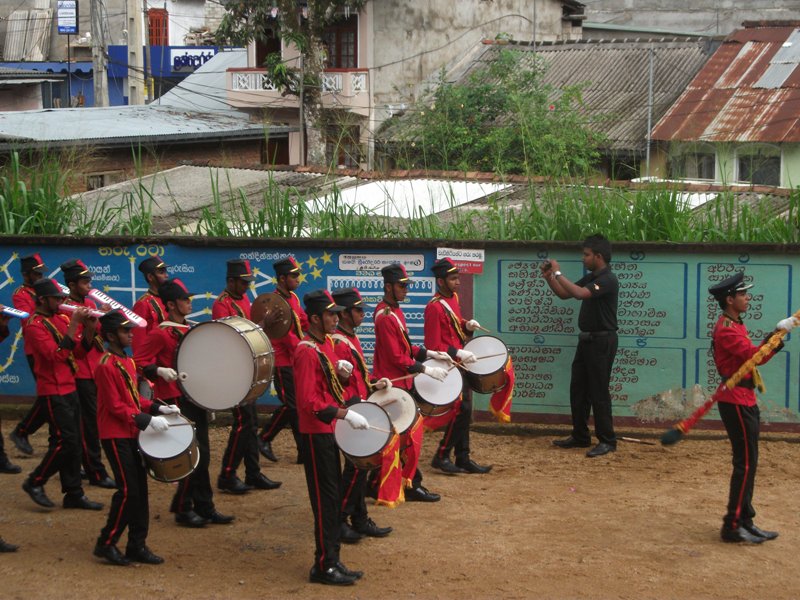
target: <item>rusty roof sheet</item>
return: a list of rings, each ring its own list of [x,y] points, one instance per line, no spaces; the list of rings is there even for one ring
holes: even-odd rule
[[[760,27],[736,31],[730,35],[653,129],[652,139],[671,141],[750,142],[778,143],[783,142],[800,142],[800,53],[800,27]]]

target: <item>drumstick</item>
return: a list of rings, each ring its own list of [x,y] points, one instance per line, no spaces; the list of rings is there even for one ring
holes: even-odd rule
[[[393,383],[399,381],[404,380],[415,377],[418,373],[412,373],[414,374],[410,374],[392,379],[388,380]]]
[[[491,358],[503,356],[506,356],[506,353],[498,353],[496,354],[486,355],[484,356],[476,357],[476,361]]]
[[[165,320],[167,321],[163,321],[159,324],[159,328],[164,328],[172,326],[175,327],[184,328],[188,328],[192,327],[188,324],[181,324],[173,321]]]
[[[388,433],[394,433],[390,430],[389,430],[382,428],[370,425],[369,424],[368,428],[379,432]]]
[[[623,441],[647,445],[657,445],[656,442],[630,437],[621,436],[620,439]]]
[[[479,325],[475,328],[490,334],[491,332],[492,331],[482,326]]]

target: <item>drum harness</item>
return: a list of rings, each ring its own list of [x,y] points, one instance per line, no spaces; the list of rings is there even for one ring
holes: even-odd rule
[[[334,367],[327,355],[321,351],[316,343],[306,340],[302,340],[297,344],[308,346],[313,348],[319,356],[321,365],[331,392],[337,402],[340,406],[345,407],[344,396],[344,390],[336,375]]]

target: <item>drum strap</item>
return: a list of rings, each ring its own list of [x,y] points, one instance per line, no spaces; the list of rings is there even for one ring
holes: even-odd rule
[[[56,344],[60,346],[63,340],[63,336],[52,322],[48,318],[43,316],[42,321],[44,327],[48,330],[55,340]],[[68,355],[67,361],[73,374],[77,373],[78,369],[78,364],[71,350]]]
[[[231,298],[231,304],[236,312],[237,316],[246,318],[245,312],[242,308],[229,293],[226,289],[219,295],[218,300],[222,301],[226,298]]]
[[[332,337],[336,340],[342,341],[348,345],[355,360],[363,379],[367,385],[367,389],[372,388],[369,378],[369,371],[363,356],[349,339],[343,333],[334,333]]]
[[[119,370],[127,389],[131,399],[133,400],[137,408],[141,411],[141,407],[138,389],[135,384],[130,374],[121,362],[108,352],[105,356],[110,356],[112,361],[114,360],[116,368]]]
[[[298,345],[304,345],[312,347],[317,353],[319,357],[324,376],[328,383],[328,386],[335,399],[341,406],[345,406],[344,397],[344,390],[335,372],[334,366],[327,355],[319,349],[318,344],[305,340],[301,340]]]
[[[444,297],[440,296],[435,296],[431,302],[437,301],[444,306],[449,317],[452,325],[458,337],[462,344],[466,341],[467,337],[460,324],[459,319],[450,305],[446,301]],[[459,298],[454,294],[457,302]]]
[[[148,302],[150,305],[153,311],[157,316],[159,323],[166,320],[166,315],[164,312],[161,304],[158,300],[152,293],[153,292],[148,291],[147,294],[149,294]]]
[[[390,313],[396,321],[403,335],[404,340],[406,345],[408,354],[413,357],[412,346],[410,338],[406,328],[403,323],[395,312],[391,311]]]

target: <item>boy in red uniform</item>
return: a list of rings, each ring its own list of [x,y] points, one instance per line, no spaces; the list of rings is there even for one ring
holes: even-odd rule
[[[102,510],[102,504],[90,501],[84,494],[80,476],[81,450],[80,445],[80,409],[76,391],[75,376],[77,369],[76,359],[85,356],[85,350],[80,342],[79,331],[83,324],[83,334],[93,336],[97,320],[90,317],[88,309],[79,307],[70,318],[58,312],[66,296],[56,282],[50,279],[41,279],[34,284],[37,300],[37,307],[27,326],[24,334],[33,350],[37,392],[44,406],[49,426],[49,447],[41,462],[23,483],[22,488],[34,502],[49,509],[55,505],[46,495],[43,487],[54,473],[59,473],[64,494],[63,503],[64,508]]]
[[[253,489],[262,489],[267,490],[279,488],[282,482],[272,481],[261,472],[259,461],[259,445],[257,431],[257,406],[255,402],[240,406],[235,406],[232,410],[233,420],[227,446],[223,456],[220,474],[216,485],[219,489],[234,494],[242,494]],[[250,319],[251,302],[246,295],[251,283],[255,279],[248,260],[233,259],[227,261],[226,288],[216,299],[212,307],[212,320],[235,316]],[[245,482],[237,477],[236,470],[243,459],[245,464]]]
[[[160,323],[166,319],[166,309],[162,300],[158,294],[159,287],[168,280],[167,265],[159,256],[153,255],[142,261],[138,266],[138,270],[143,274],[148,285],[148,289],[136,302],[132,308],[132,311],[147,321],[147,326],[138,330],[134,336],[132,347],[134,356],[138,355],[140,349],[147,337]]]
[[[760,414],[754,389],[764,390],[759,370],[754,369],[751,375],[746,376],[733,389],[723,388],[717,406],[731,444],[733,459],[733,469],[731,477],[728,504],[721,531],[721,539],[726,542],[760,543],[777,537],[779,533],[761,530],[753,522],[755,511],[752,505],[752,499],[758,460],[758,449]],[[740,271],[734,275],[709,288],[709,292],[714,296],[723,312],[715,325],[712,335],[712,350],[716,367],[724,381],[759,350],[751,341],[746,327],[741,316],[747,311],[751,297],[747,291],[752,285],[744,285],[744,273]],[[778,322],[776,329],[791,331],[797,323],[791,317]],[[766,360],[773,358],[773,352]]]
[[[108,345],[108,351],[102,356],[96,369],[98,424],[101,441],[115,477],[119,484],[113,496],[107,521],[98,538],[93,554],[116,565],[124,566],[134,562],[150,564],[162,564],[164,559],[155,555],[145,544],[149,525],[149,509],[147,475],[138,447],[138,432],[149,428],[155,431],[166,431],[168,424],[164,418],[156,415],[179,413],[178,407],[140,398],[136,384],[136,369],[133,359],[125,353],[130,346],[134,325],[120,310],[112,310],[100,318],[103,336]],[[128,543],[124,556],[116,545],[127,526]]]
[[[11,464],[7,456],[4,451],[2,436],[0,433],[0,460],[2,464],[0,467],[0,472],[15,474],[21,472],[21,467]],[[10,317],[2,313],[3,305],[0,305],[0,342],[6,339],[9,334],[8,324]],[[0,553],[5,552],[14,552],[18,550],[19,546],[6,542],[0,537]]]
[[[335,332],[338,321],[338,313],[344,309],[336,304],[327,290],[317,290],[304,296],[303,300],[309,319],[308,335],[297,345],[293,362],[297,395],[297,409],[308,492],[314,519],[314,531],[316,548],[314,565],[308,575],[311,582],[333,585],[351,585],[364,574],[344,567],[339,558],[340,540],[340,482],[341,470],[339,450],[334,437],[334,419],[345,419],[354,429],[367,429],[368,423],[364,417],[346,408],[345,392],[338,378],[335,365],[339,361],[330,334]]]

